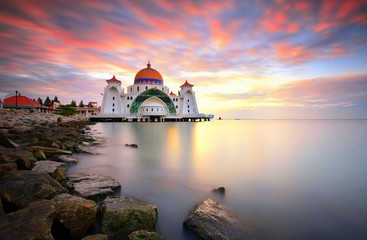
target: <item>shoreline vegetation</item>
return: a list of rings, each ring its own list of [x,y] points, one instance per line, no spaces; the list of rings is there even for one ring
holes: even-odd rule
[[[114,179],[108,176],[78,172],[68,175],[68,167],[78,163],[74,155],[80,153],[90,153],[87,147],[98,145],[98,141],[90,134],[90,125],[94,124],[85,117],[79,116],[68,117],[47,113],[32,112],[24,110],[12,110],[0,109],[0,234],[2,239],[83,239],[87,240],[118,239],[164,239],[155,230],[158,214],[156,204],[121,194],[121,185]],[[242,239],[251,235],[256,239],[256,228],[249,227],[248,220],[239,218],[225,206],[210,199],[197,204],[182,223],[203,239]],[[224,194],[224,188],[219,188],[219,193]]]

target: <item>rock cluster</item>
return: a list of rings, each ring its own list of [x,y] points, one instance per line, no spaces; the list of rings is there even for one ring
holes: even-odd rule
[[[84,118],[76,117],[69,118],[50,114],[35,113],[19,110],[15,111],[0,109],[0,239],[61,239],[93,239],[97,240],[110,239],[128,239],[131,233],[141,230],[154,231],[156,222],[156,207],[152,204],[127,197],[104,199],[108,196],[118,195],[121,187],[117,181],[110,177],[93,174],[79,173],[68,175],[68,167],[78,163],[73,153],[90,153],[87,146],[95,144],[95,140],[86,133],[87,125],[91,123]],[[112,231],[109,213],[112,205],[114,210],[123,214],[119,228]],[[160,236],[154,232],[146,232],[145,236]],[[98,206],[102,202],[101,211],[98,211]],[[93,232],[93,235],[85,236],[89,232]],[[124,234],[116,234],[115,230]],[[142,233],[135,236],[143,236]],[[115,199],[113,203],[111,199]]]

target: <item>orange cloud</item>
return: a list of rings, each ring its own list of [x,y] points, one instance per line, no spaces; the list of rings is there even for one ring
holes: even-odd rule
[[[295,45],[288,43],[279,43],[275,44],[272,44],[276,54],[275,57],[278,61],[295,64],[303,62],[308,61],[315,58],[315,53],[311,50],[310,50],[303,46]]]

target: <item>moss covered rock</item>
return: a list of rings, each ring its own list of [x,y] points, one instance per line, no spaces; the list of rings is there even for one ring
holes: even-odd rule
[[[157,219],[157,209],[155,205],[151,203],[133,198],[128,196],[121,196],[117,197],[107,197],[104,201],[101,206],[102,210],[100,222],[101,228],[101,232],[106,233],[110,239],[114,240],[117,239],[128,239],[129,234],[135,231],[140,230],[155,231],[155,227]]]

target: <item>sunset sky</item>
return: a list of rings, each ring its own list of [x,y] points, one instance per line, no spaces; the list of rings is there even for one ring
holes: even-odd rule
[[[166,84],[175,94],[186,80],[193,84],[200,112],[228,118],[367,118],[367,0],[290,1],[276,0],[245,0],[205,1],[193,0],[177,1],[159,0],[81,1],[20,0],[16,1],[0,1],[0,92],[15,93],[15,89],[32,98],[58,96],[64,105],[73,99],[79,102],[97,101],[101,105],[103,88],[107,85],[105,81],[115,75],[125,87],[132,84],[136,73],[150,61],[153,68],[160,72]]]

